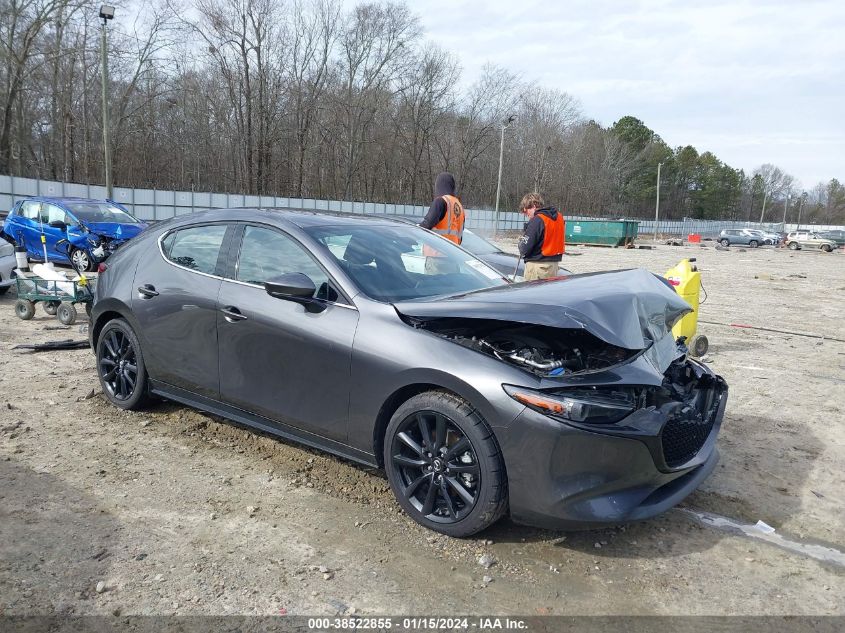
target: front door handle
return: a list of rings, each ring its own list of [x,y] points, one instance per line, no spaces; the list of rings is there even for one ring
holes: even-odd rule
[[[138,292],[146,298],[151,298],[159,295],[154,286],[150,284],[144,284],[137,288]]]
[[[233,306],[228,306],[220,309],[224,315],[227,321],[231,323],[238,321],[246,320],[248,318],[240,312],[239,309]]]

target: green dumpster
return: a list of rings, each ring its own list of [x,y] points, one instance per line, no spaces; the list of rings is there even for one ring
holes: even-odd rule
[[[625,220],[614,221],[594,220],[567,220],[565,238],[567,244],[580,244],[601,245],[617,247],[632,243],[636,239],[638,231],[638,222]]]

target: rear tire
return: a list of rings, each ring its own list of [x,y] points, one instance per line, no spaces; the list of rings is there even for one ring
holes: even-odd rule
[[[139,341],[130,325],[124,319],[114,319],[104,326],[99,336],[96,347],[97,372],[103,392],[111,404],[125,410],[138,410],[147,405],[150,399],[147,390],[148,378]]]
[[[788,245],[789,249],[792,250],[798,250],[799,248],[799,244],[796,242],[790,242]]]
[[[827,244],[825,244],[821,247],[824,252],[832,252],[833,248],[829,245]]]
[[[722,239],[721,241],[720,239],[720,244],[725,247],[729,247],[730,245],[730,241],[727,239]]]
[[[383,458],[389,482],[399,504],[411,518],[426,528],[455,537],[470,536],[492,525],[505,513],[507,506],[507,480],[501,451],[490,428],[476,410],[455,395],[432,390],[418,395],[401,405],[392,417],[386,431]]]
[[[23,299],[16,300],[15,309],[16,316],[22,320],[28,320],[32,319],[35,313],[35,305],[32,301]]]
[[[43,310],[46,314],[50,316],[54,316],[57,314],[57,310],[61,302],[54,301],[43,302],[42,306]]]

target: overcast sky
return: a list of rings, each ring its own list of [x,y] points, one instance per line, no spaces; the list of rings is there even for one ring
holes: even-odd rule
[[[834,177],[845,181],[845,0],[795,0],[788,2],[769,0],[642,0],[638,2],[619,0],[485,0],[481,1],[415,0],[409,4],[420,16],[428,37],[459,56],[465,82],[471,84],[487,61],[505,67],[545,86],[563,89],[581,100],[585,115],[607,125],[628,114],[640,118],[671,146],[691,144],[701,151],[710,150],[731,166],[749,171],[769,161],[797,177],[805,188]]]

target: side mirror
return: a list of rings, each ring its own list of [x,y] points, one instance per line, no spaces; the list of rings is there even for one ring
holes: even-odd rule
[[[48,226],[62,230],[67,230],[68,226],[64,221],[60,220],[56,220],[49,222]]]
[[[316,287],[311,279],[303,273],[289,273],[274,278],[264,283],[265,291],[272,297],[295,302],[304,305],[309,312],[322,312],[326,306],[320,301],[315,299]]]

